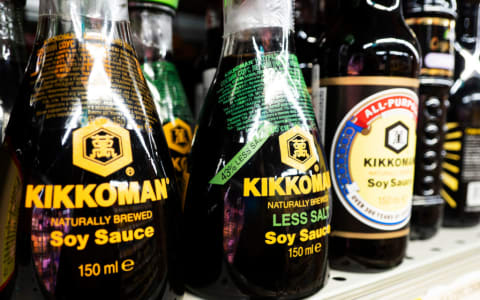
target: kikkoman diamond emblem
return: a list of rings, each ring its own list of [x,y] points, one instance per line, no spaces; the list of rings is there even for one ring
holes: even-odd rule
[[[73,131],[73,165],[88,171],[105,177],[115,172],[132,163],[133,159],[132,154],[131,144],[129,131],[115,123],[105,118],[98,118],[84,127]]]
[[[305,172],[313,166],[318,160],[316,151],[314,147],[314,141],[312,135],[298,126],[296,126],[279,136],[279,138],[281,157],[282,162],[287,165],[297,169],[303,172]]]
[[[180,119],[176,119],[175,121],[167,123],[163,127],[163,129],[169,148],[181,154],[185,154],[189,153],[191,147],[192,135],[191,129],[189,125]]]
[[[396,153],[400,153],[408,146],[408,142],[409,132],[408,127],[403,124],[403,123],[399,121],[392,125],[387,128],[386,129],[385,146]]]

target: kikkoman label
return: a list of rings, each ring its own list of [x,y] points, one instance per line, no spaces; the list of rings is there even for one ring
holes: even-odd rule
[[[133,159],[129,131],[105,118],[98,118],[84,127],[73,131],[73,165],[93,173],[106,177],[132,163]]]
[[[307,195],[314,193],[323,192],[331,187],[329,172],[318,173],[319,169],[318,165],[313,166],[320,161],[317,153],[312,135],[308,132],[298,126],[296,126],[279,136],[279,145],[282,163],[305,173],[314,166],[315,173],[298,176],[284,176],[256,178],[244,178],[244,185],[243,196],[247,197],[251,196],[260,197],[278,196]]]
[[[297,125],[290,130],[280,135],[279,139],[281,155],[281,159],[283,163],[304,172],[311,168],[318,160],[317,153],[314,149],[314,145],[313,136],[308,132],[302,129]]]
[[[400,88],[395,88],[376,93],[359,102],[354,108],[350,110],[339,125],[333,141],[330,159],[332,170],[333,184],[338,197],[347,211],[358,220],[368,226],[382,230],[395,230],[404,227],[410,219],[414,172],[417,109],[418,111],[418,97],[412,90]]]
[[[192,134],[191,127],[187,123],[180,119],[176,119],[174,122],[170,122],[164,125],[163,126],[164,133],[168,144],[168,147],[172,150],[185,155],[189,153],[191,148]]]

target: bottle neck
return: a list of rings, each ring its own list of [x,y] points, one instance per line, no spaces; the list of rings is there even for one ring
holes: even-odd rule
[[[295,16],[295,26],[309,27],[318,23],[319,0],[296,0],[295,3],[294,18]]]
[[[132,30],[134,45],[140,62],[150,62],[168,59],[172,54],[173,50],[172,33],[172,25],[174,13],[173,9],[157,3],[134,2],[129,4],[130,8],[130,17],[132,25]]]
[[[287,55],[290,53],[294,53],[294,48],[293,31],[284,27],[268,27],[264,28],[253,28],[230,34],[224,38],[223,50],[222,57],[233,56],[257,56],[266,53],[284,53]]]
[[[14,61],[20,64],[23,68],[25,63],[26,57],[23,38],[22,24],[18,14],[17,13],[18,8],[10,1],[0,1],[0,60],[7,61]]]
[[[479,47],[480,47],[479,35],[480,33],[480,1],[464,1],[461,6],[458,13],[458,19],[456,29],[457,43],[461,45],[462,47],[472,51]]]
[[[45,40],[64,34],[72,34],[76,40],[82,41],[89,39],[95,39],[99,41],[103,41],[106,45],[110,44],[115,40],[120,40],[131,45],[131,39],[128,18],[128,11],[127,0],[86,0],[82,1],[60,0],[40,0],[39,19],[37,25],[36,44],[41,46]]]
[[[16,40],[15,31],[15,20],[14,22],[15,13],[13,4],[9,1],[0,1],[0,40],[12,40],[10,41]]]
[[[206,35],[207,55],[209,60],[215,60],[217,63],[221,52],[223,40],[222,36],[223,34],[223,25],[221,8],[216,6],[212,6],[207,8],[205,18],[206,31]]]
[[[86,0],[82,1],[62,0],[40,0],[39,12],[39,16],[54,16],[62,18],[63,20],[76,22],[82,19],[80,18],[86,18],[109,21],[128,21],[128,11],[127,0]]]

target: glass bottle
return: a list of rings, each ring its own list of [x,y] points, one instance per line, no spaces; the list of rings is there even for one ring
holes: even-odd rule
[[[446,104],[448,100],[450,88],[453,82],[456,2],[440,0],[436,1],[412,0],[406,2],[405,9],[406,22],[415,33],[419,41],[422,51],[422,68],[420,73],[419,108],[417,132],[417,143],[415,176],[410,239],[428,239],[435,235],[442,222],[444,201],[440,195],[441,185],[441,180],[440,176],[443,159],[442,155],[444,138],[444,128],[446,121]]]
[[[5,129],[9,120],[11,111],[18,93],[23,76],[25,64],[24,57],[24,47],[21,24],[16,13],[18,2],[9,0],[1,0],[0,3],[0,143],[4,140]]]
[[[325,120],[320,118],[320,112],[326,109],[324,99],[321,94],[320,83],[320,67],[316,56],[320,34],[320,28],[319,19],[320,7],[319,0],[297,0],[295,3],[295,9],[294,13],[295,19],[295,42],[299,64],[301,69],[312,99],[312,103],[322,138],[324,138]]]
[[[457,27],[456,31],[457,39],[455,43],[455,81],[450,91],[450,105],[447,116],[447,130],[444,147],[446,154],[443,166],[442,178],[443,184],[441,194],[446,202],[443,226],[454,227],[474,226],[479,223],[480,217],[480,101],[478,95],[480,88],[480,62],[479,58],[480,50],[479,32],[480,1],[467,0],[459,2]]]
[[[340,17],[327,33],[321,44],[319,55],[321,70],[321,86],[326,88],[327,119],[326,149],[329,154],[333,185],[336,191],[333,203],[332,235],[330,239],[330,263],[333,268],[359,271],[391,268],[401,263],[406,251],[409,229],[413,184],[418,99],[419,51],[417,41],[403,19],[400,0],[346,0],[338,2],[341,6]]]
[[[206,96],[214,78],[218,65],[221,54],[223,38],[223,31],[222,10],[221,1],[207,1],[207,6],[205,16],[205,21],[207,33],[206,38],[206,46],[201,57],[197,63],[196,69],[200,72],[199,77],[195,92],[196,96],[194,108],[194,112],[196,120],[199,119],[201,110],[204,104]]]
[[[15,197],[21,198],[17,235],[17,278],[13,299],[176,299],[184,293],[178,270],[178,235],[181,210],[175,187],[173,168],[156,110],[132,45],[127,0],[74,1],[60,0],[41,0],[37,34],[34,49],[27,68],[20,95],[12,112],[1,159],[4,162],[0,174],[8,173],[15,182],[7,186],[13,197],[3,196],[0,203],[13,206]],[[1,257],[6,255],[0,247]]]
[[[194,124],[194,120],[189,106],[185,92],[176,67],[173,62],[172,29],[172,20],[179,1],[163,0],[152,0],[150,1],[130,1],[129,3],[134,45],[145,77],[161,120],[164,132],[170,151],[175,172],[177,185],[183,208],[186,188],[189,177],[187,159],[190,152]]]
[[[187,289],[202,297],[223,299],[253,298],[297,299],[314,293],[324,285],[326,278],[330,211],[329,196],[330,179],[309,95],[294,50],[294,39],[292,17],[292,0],[245,0],[247,1],[225,1],[225,37],[219,69],[209,91],[192,148],[191,174],[185,207],[185,248],[191,249],[185,255]]]

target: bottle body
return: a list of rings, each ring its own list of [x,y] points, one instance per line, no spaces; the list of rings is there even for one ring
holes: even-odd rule
[[[480,156],[477,151],[478,147],[476,143],[477,137],[475,128],[478,128],[478,102],[475,96],[480,86],[479,75],[476,70],[480,60],[476,57],[480,47],[478,30],[480,5],[479,1],[463,1],[459,3],[458,14],[458,20],[456,30],[457,40],[455,44],[455,81],[450,91],[450,104],[447,115],[447,130],[444,148],[446,154],[442,172],[442,197],[446,200],[443,226],[456,227],[473,226],[478,224],[480,216],[479,198],[475,193],[480,173],[477,161]]]
[[[341,18],[327,34],[321,45],[319,56],[321,60],[321,86],[326,87],[327,107],[327,121],[326,148],[332,168],[332,180],[335,191],[333,203],[334,217],[332,221],[332,231],[330,254],[330,264],[333,268],[359,271],[389,268],[399,264],[405,255],[409,226],[413,180],[418,100],[417,94],[418,90],[419,56],[416,42],[404,22],[397,1],[382,1],[381,10],[366,1],[348,2]],[[363,16],[369,16],[367,21]]]
[[[456,12],[454,3],[446,1],[435,3],[424,3],[424,1],[408,1],[405,10],[407,24],[416,34],[422,50],[422,68],[420,73],[419,110],[419,116],[417,130],[417,143],[414,192],[412,211],[411,231],[410,235],[411,239],[428,239],[435,235],[439,228],[443,218],[443,211],[444,201],[440,195],[441,185],[440,173],[442,168],[443,156],[444,128],[446,121],[446,113],[449,90],[453,82],[454,59],[455,23]]]
[[[288,29],[278,28],[254,28],[229,34],[225,42],[224,52],[216,78],[209,92],[192,150],[192,174],[188,189],[185,210],[186,227],[191,231],[187,242],[202,246],[186,257],[187,288],[203,297],[223,299],[265,298],[292,299],[312,294],[322,287],[326,279],[327,236],[330,232],[329,175],[321,146],[310,99],[295,56],[289,47],[293,42]]]
[[[15,107],[7,132],[6,150],[13,161],[18,162],[18,168],[23,184],[17,241],[18,257],[16,298],[51,299],[100,299],[112,297],[123,299],[174,299],[181,296],[183,287],[177,273],[177,247],[180,207],[177,199],[172,167],[166,144],[154,106],[131,43],[126,3],[101,1],[94,6],[52,6],[59,10],[44,10],[56,1],[42,1],[38,32],[34,49],[22,87],[22,93]],[[84,24],[80,33],[73,25]]]
[[[133,40],[138,53],[143,72],[156,106],[170,151],[175,172],[175,176],[180,198],[183,206],[189,176],[187,158],[190,152],[194,126],[194,119],[188,103],[187,97],[176,67],[173,62],[172,39],[172,22],[174,10],[166,5],[144,2],[130,2],[130,15],[132,22]]]

